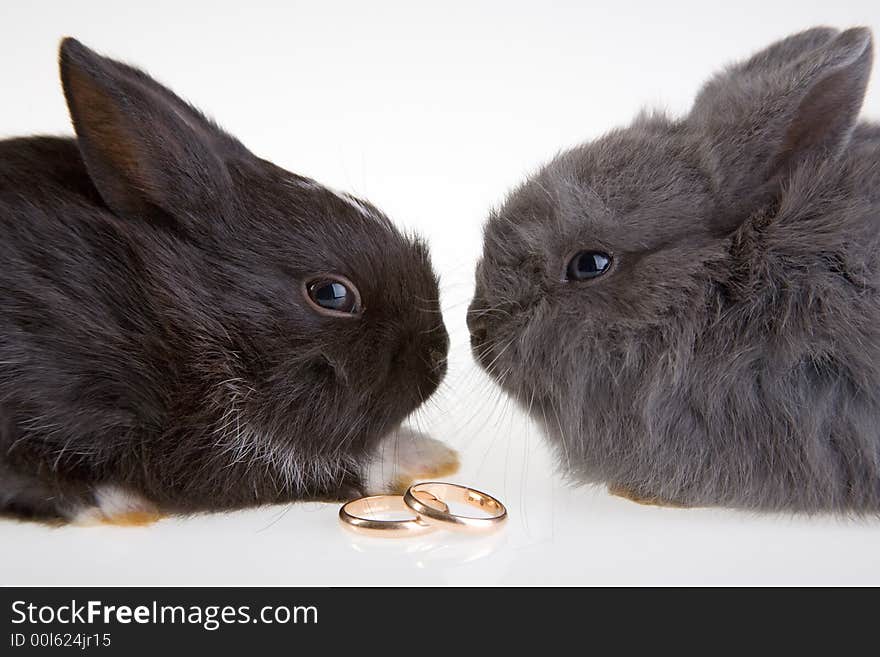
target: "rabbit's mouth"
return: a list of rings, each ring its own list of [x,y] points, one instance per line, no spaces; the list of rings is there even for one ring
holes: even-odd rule
[[[493,344],[489,337],[488,310],[478,307],[475,299],[471,304],[467,313],[467,325],[469,330],[471,350],[475,359],[485,370],[491,374],[491,368],[493,364],[494,354]]]
[[[467,311],[466,321],[470,335],[471,352],[478,364],[503,387],[503,382],[509,372],[505,364],[510,361],[510,351],[515,341],[516,333],[510,333],[511,320],[514,316],[512,309],[495,307],[485,301],[485,293],[479,282],[474,297]]]
[[[502,369],[502,359],[513,343],[513,338],[506,343],[490,330],[490,310],[477,308],[474,302],[472,303],[467,315],[467,322],[470,333],[470,343],[473,356],[478,363],[486,372],[500,383],[504,377]]]
[[[513,368],[511,356],[516,341],[515,336],[505,341],[490,338],[481,340],[472,336],[471,341],[472,352],[475,359],[481,367],[501,388],[510,393],[518,393],[511,385],[510,377],[513,372]]]

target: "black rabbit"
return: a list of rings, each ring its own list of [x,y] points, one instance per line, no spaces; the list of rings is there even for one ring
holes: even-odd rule
[[[77,138],[32,137],[0,142],[0,511],[34,518],[148,518],[157,513],[226,509],[306,498],[337,498],[396,485],[417,474],[433,474],[455,466],[455,453],[434,440],[395,430],[404,418],[434,392],[445,372],[448,338],[439,313],[437,282],[424,243],[401,235],[376,207],[261,160],[185,102],[139,70],[97,55],[71,38],[61,44],[60,62],[63,85]],[[387,437],[401,440],[398,472],[376,461],[380,442]]]
[[[786,39],[711,78],[686,117],[642,114],[629,126],[560,155],[512,193],[489,220],[469,318],[474,355],[541,425],[557,447],[563,468],[576,481],[609,483],[612,490],[639,500],[681,505],[723,505],[751,509],[878,513],[880,497],[880,126],[857,120],[873,62],[870,30],[815,28]]]

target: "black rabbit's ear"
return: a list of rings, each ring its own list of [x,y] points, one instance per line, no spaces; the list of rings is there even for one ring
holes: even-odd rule
[[[817,164],[824,160],[837,157],[846,147],[858,119],[872,65],[872,36],[868,28],[855,28],[836,34],[824,28],[818,28],[782,41],[711,80],[701,91],[689,116],[690,124],[709,142],[705,153],[714,174],[716,188],[728,215],[720,228],[731,229],[758,206],[771,200],[792,171],[807,161]]]
[[[190,215],[214,212],[229,186],[229,175],[223,159],[231,150],[242,147],[189,105],[141,71],[98,55],[74,39],[67,38],[60,45],[60,63],[62,83],[83,158],[94,184],[109,207],[122,216],[167,221]]]

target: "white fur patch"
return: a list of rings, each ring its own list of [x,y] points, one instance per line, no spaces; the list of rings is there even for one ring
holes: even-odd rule
[[[129,491],[117,486],[109,485],[98,486],[94,493],[96,502],[96,506],[78,509],[73,515],[71,521],[77,524],[91,524],[115,518],[126,514],[139,512],[148,513],[156,512],[156,506],[136,493]]]
[[[243,410],[253,389],[241,378],[234,377],[221,382],[218,398],[223,400],[226,408],[214,429],[215,445],[228,467],[241,464],[260,470],[275,483],[278,490],[295,491],[302,493],[330,488],[348,474],[357,471],[356,466],[349,457],[342,454],[331,457],[319,458],[298,453],[295,447],[282,443],[255,429],[249,424]]]
[[[379,494],[397,491],[416,480],[451,474],[457,470],[459,461],[457,452],[440,441],[410,429],[401,429],[387,436],[380,445],[376,455],[367,468],[365,479],[368,494]]]

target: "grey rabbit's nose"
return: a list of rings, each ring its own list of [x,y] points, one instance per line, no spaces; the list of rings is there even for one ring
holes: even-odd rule
[[[472,303],[468,309],[466,322],[470,332],[471,338],[471,343],[474,345],[482,344],[486,341],[488,330],[485,314],[485,310],[479,307],[476,303]]]
[[[488,333],[488,328],[486,318],[486,308],[483,300],[485,287],[483,281],[484,265],[481,259],[477,264],[475,273],[476,283],[474,296],[468,308],[466,316],[466,321],[471,337],[471,342],[472,346],[477,346],[482,344],[486,341]]]

